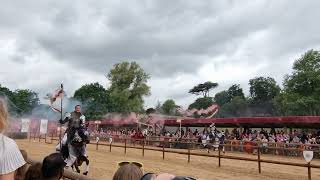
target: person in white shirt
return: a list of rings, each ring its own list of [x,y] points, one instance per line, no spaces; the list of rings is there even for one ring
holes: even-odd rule
[[[26,163],[17,145],[14,140],[11,139],[2,134],[5,129],[7,123],[8,115],[6,105],[4,100],[0,98],[0,156],[0,180],[13,180],[14,178],[14,173],[18,168],[22,167]]]

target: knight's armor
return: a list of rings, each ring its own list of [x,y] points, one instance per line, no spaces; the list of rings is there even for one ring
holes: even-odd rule
[[[70,114],[71,113],[66,113],[66,115],[65,119],[60,122],[63,124],[67,122],[68,122],[68,127],[66,131],[67,135],[67,144],[73,141],[81,142],[86,140],[85,129],[85,117],[82,113],[78,112],[73,112]]]

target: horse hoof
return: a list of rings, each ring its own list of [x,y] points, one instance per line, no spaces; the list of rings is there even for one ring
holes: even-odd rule
[[[88,174],[88,172],[85,172],[82,174],[87,176]]]

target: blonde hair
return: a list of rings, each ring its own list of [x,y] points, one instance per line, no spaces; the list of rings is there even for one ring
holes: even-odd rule
[[[114,175],[113,178],[113,180],[140,180],[140,179],[143,175],[143,173],[141,169],[137,166],[133,164],[128,164],[121,166]]]
[[[1,132],[5,129],[7,124],[8,114],[7,107],[5,102],[1,97],[0,100],[0,132]]]

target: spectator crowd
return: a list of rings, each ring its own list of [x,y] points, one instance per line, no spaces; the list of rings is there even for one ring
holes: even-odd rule
[[[307,131],[301,130],[294,130],[289,133],[282,130],[277,130],[273,128],[266,130],[264,128],[253,130],[249,128],[246,128],[241,131],[240,132],[240,128],[235,128],[231,130],[227,129],[223,130],[219,130],[224,134],[226,140],[251,141],[255,142],[270,143],[283,143],[290,144],[288,143],[297,144],[320,144],[320,130],[311,130]],[[193,132],[191,128],[187,128],[186,131],[182,128],[180,133],[180,128],[173,132],[168,131],[164,128],[157,134],[151,131],[147,130],[142,131],[142,130],[135,128],[116,128],[112,129],[111,128],[107,129],[101,129],[98,131],[89,132],[92,137],[108,138],[111,137],[125,138],[142,139],[151,137],[168,138],[177,139],[181,138],[186,139],[196,139],[199,143],[205,137],[209,135],[211,132],[210,128],[204,128],[201,132],[196,129]]]

